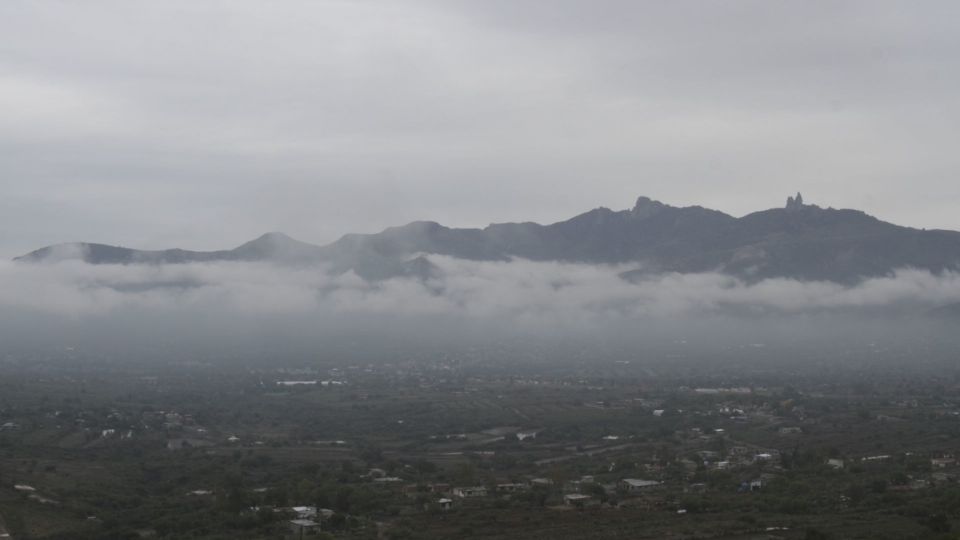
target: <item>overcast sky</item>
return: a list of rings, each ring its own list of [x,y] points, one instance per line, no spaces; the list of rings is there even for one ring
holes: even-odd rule
[[[700,204],[738,215],[778,205],[799,189],[810,203],[860,208],[890,221],[917,226],[959,229],[960,169],[960,2],[758,2],[445,0],[429,1],[89,1],[4,0],[0,7],[0,254],[9,257],[49,243],[82,240],[141,247],[224,248],[276,229],[306,241],[326,243],[348,232],[370,232],[420,218],[463,227],[512,220],[557,221],[598,206],[627,209],[641,193],[676,205]]]

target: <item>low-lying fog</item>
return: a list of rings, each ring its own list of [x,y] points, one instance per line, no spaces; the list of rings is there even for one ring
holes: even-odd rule
[[[540,338],[582,336],[641,342],[648,339],[717,336],[748,342],[770,342],[778,339],[859,338],[866,340],[952,327],[952,321],[930,317],[931,310],[960,302],[960,275],[904,269],[888,277],[865,280],[856,286],[777,279],[751,284],[721,274],[659,275],[631,284],[618,275],[632,268],[523,261],[485,263],[429,255],[438,272],[427,281],[405,277],[370,283],[353,274],[331,275],[318,267],[294,267],[260,263],[225,263],[169,265],[90,265],[74,261],[45,264],[3,263],[0,267],[0,337],[8,344],[95,339],[122,342],[204,343],[215,348],[220,340],[312,343],[343,339],[388,339],[478,342],[527,336]]]

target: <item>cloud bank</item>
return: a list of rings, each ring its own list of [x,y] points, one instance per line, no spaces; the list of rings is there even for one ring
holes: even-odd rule
[[[333,276],[320,267],[291,267],[260,263],[231,263],[167,265],[90,265],[70,261],[38,265],[7,263],[0,265],[0,310],[17,310],[69,318],[106,317],[134,312],[166,315],[330,318],[364,316],[408,318],[439,316],[467,321],[489,321],[532,326],[578,326],[644,318],[668,319],[707,315],[805,314],[831,312],[916,313],[960,301],[960,273],[937,274],[904,268],[891,276],[866,280],[856,286],[778,279],[749,284],[730,276],[712,273],[654,275],[636,283],[626,282],[619,274],[632,268],[515,260],[508,262],[479,262],[430,255],[438,271],[431,279],[398,278],[370,283],[351,273]]]

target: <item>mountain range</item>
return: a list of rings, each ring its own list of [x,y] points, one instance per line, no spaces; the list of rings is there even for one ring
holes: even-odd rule
[[[923,269],[936,273],[960,269],[960,231],[914,229],[885,222],[858,210],[825,208],[803,202],[801,194],[789,198],[784,207],[755,212],[739,218],[699,206],[675,207],[641,196],[631,209],[616,211],[601,207],[549,226],[530,222],[492,224],[484,228],[449,228],[431,221],[418,221],[372,234],[349,234],[328,245],[320,246],[298,241],[280,233],[269,233],[233,249],[207,252],[176,249],[147,251],[93,243],[73,243],[45,247],[14,259],[25,264],[77,258],[91,264],[169,264],[222,261],[266,261],[287,264],[321,264],[336,274],[351,271],[370,281],[400,276],[428,278],[438,271],[428,258],[433,254],[472,260],[503,261],[518,258],[541,261],[623,265],[629,269],[621,275],[628,280],[642,279],[646,274],[720,272],[752,282],[770,278],[785,278],[853,283],[908,267]]]

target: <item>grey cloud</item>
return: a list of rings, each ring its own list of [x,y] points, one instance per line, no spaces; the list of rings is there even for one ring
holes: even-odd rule
[[[595,206],[625,207],[640,193],[678,204],[700,204],[736,214],[779,205],[786,194],[801,190],[827,205],[860,208],[899,223],[958,229],[952,202],[960,195],[954,175],[960,72],[955,2],[853,2],[491,2],[487,1],[327,2],[135,3],[104,0],[85,4],[13,1],[0,5],[0,165],[4,212],[0,213],[0,251],[12,256],[43,245],[70,240],[100,241],[151,248],[171,246],[198,249],[237,244],[273,229],[322,244],[348,232],[369,232],[416,219],[433,219],[454,226],[479,226],[489,222],[560,219]]]
[[[498,323],[534,329],[591,328],[648,319],[675,320],[715,315],[858,313],[897,313],[913,315],[960,300],[960,275],[949,273],[937,276],[924,271],[905,269],[892,276],[867,280],[857,286],[775,279],[749,284],[721,274],[658,275],[632,285],[618,276],[626,267],[547,263],[516,260],[509,262],[479,262],[431,256],[441,275],[424,282],[413,279],[395,279],[370,283],[353,274],[331,275],[315,267],[285,267],[255,263],[228,263],[155,266],[147,265],[87,265],[70,261],[36,265],[8,263],[0,267],[0,310],[24,310],[72,318],[121,316],[127,312],[144,312],[164,316],[227,316],[239,314],[261,318],[288,317],[323,320],[369,316],[414,320],[419,317],[444,317],[465,322]]]

